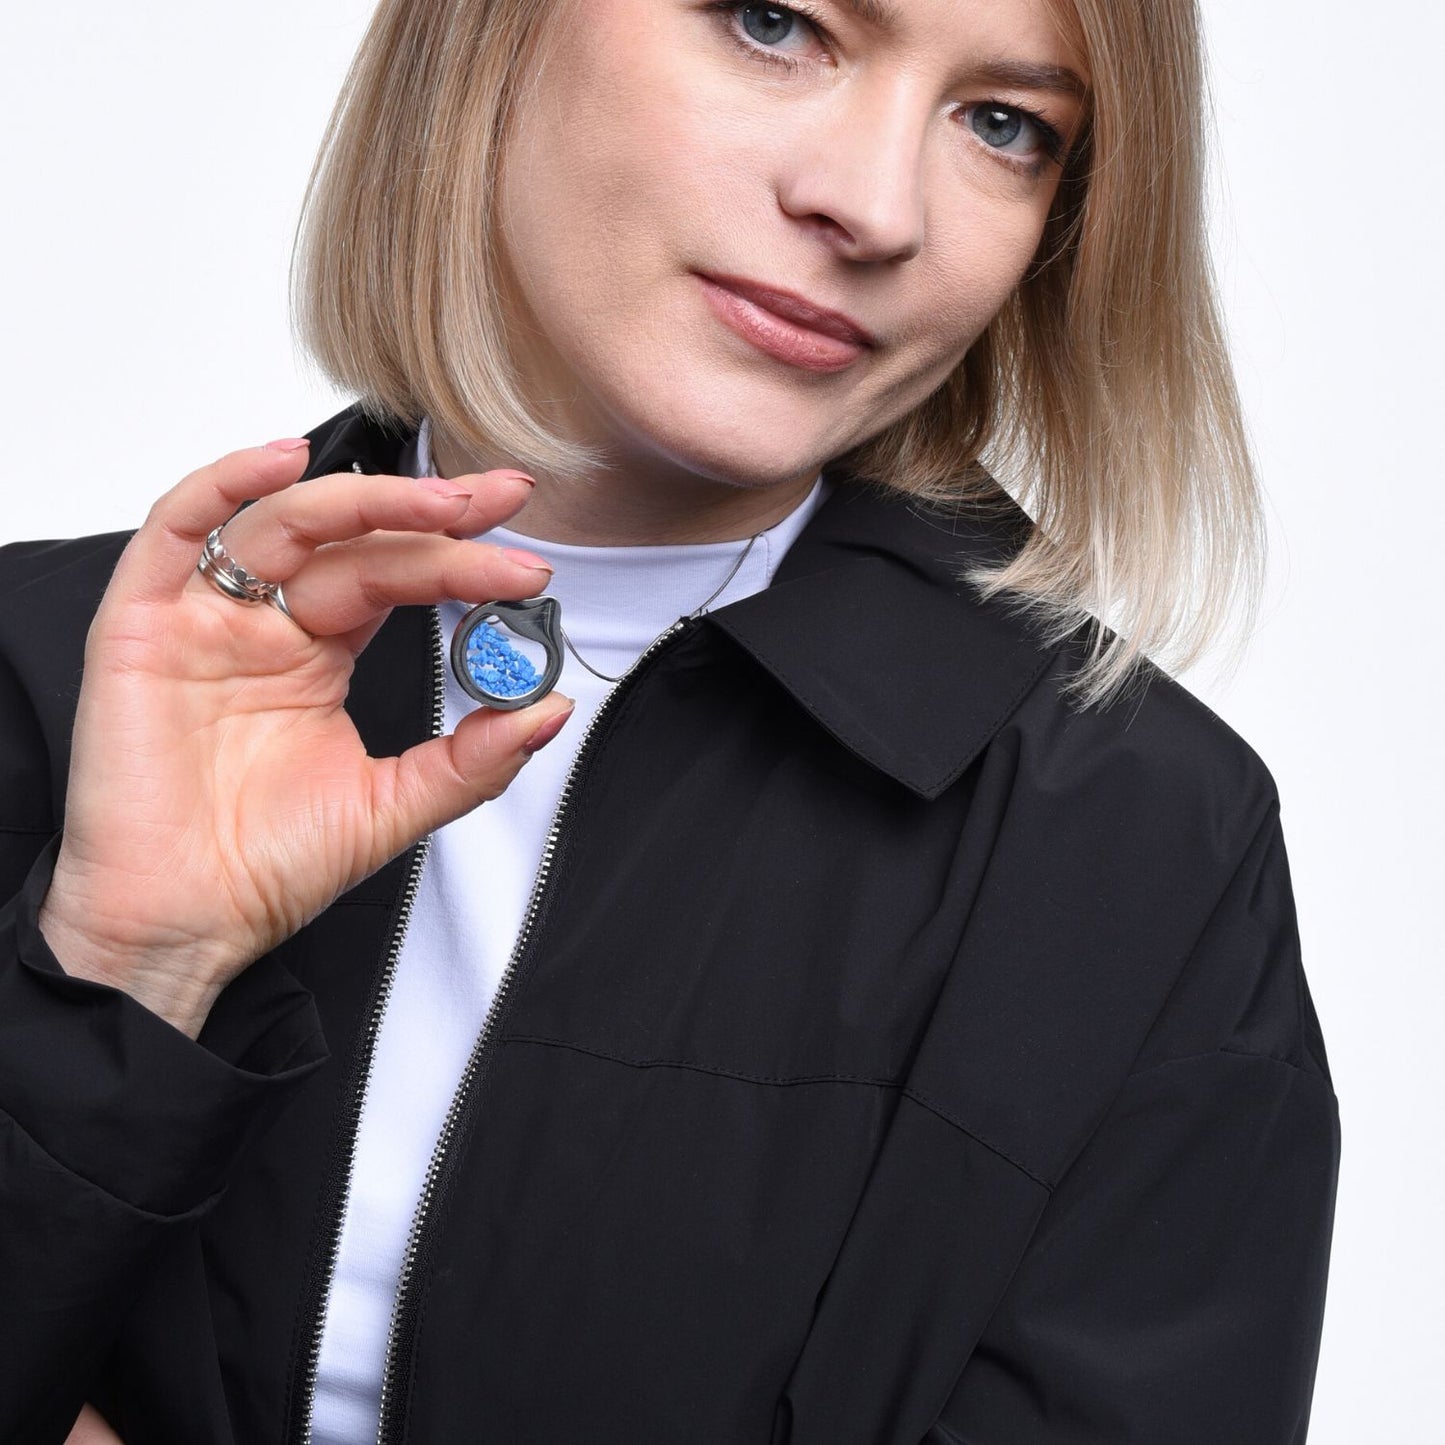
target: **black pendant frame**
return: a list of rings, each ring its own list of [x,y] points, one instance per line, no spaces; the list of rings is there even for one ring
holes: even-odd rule
[[[561,609],[558,600],[547,595],[515,601],[492,601],[473,607],[461,619],[453,634],[450,650],[451,670],[462,690],[479,703],[500,710],[519,710],[545,697],[556,686],[562,671],[564,646],[561,634]],[[497,696],[483,690],[472,677],[466,663],[466,653],[470,637],[478,626],[494,620],[518,637],[541,644],[547,660],[540,681],[536,687],[518,696]]]

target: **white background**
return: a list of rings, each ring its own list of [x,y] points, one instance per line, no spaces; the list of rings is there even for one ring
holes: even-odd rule
[[[1206,0],[1220,144],[1216,247],[1245,402],[1270,501],[1273,552],[1270,600],[1246,661],[1231,682],[1198,671],[1186,680],[1261,751],[1280,784],[1310,980],[1342,1104],[1344,1150],[1329,1301],[1314,1409],[1311,1445],[1438,1439],[1442,1272],[1439,918],[1442,824],[1438,549],[1445,526],[1435,431],[1442,383],[1441,124],[1431,91],[1403,74],[1445,52],[1441,9],[1428,0],[1262,4],[1255,0]],[[370,10],[366,0],[255,0],[204,6],[188,0],[82,4],[7,6],[0,63],[3,318],[0,541],[133,527],[153,497],[188,470],[230,449],[306,431],[345,403],[300,370],[287,332],[284,267],[315,143]]]

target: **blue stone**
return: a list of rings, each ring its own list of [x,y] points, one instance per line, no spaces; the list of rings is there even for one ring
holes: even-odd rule
[[[465,658],[469,675],[478,688],[493,696],[510,698],[524,695],[540,685],[541,676],[528,658],[517,650],[505,634],[493,624],[482,622],[468,636]]]

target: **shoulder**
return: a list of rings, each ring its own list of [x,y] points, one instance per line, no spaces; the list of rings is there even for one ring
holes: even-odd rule
[[[0,658],[16,676],[39,683],[45,679],[78,678],[86,633],[130,533],[119,532],[62,540],[25,541],[0,546]]]
[[[1291,874],[1275,777],[1252,745],[1187,688],[1150,663],[1143,666],[1135,686],[1111,707],[1080,709],[1063,699],[1060,685],[1081,658],[1066,649],[1012,719],[1015,778],[1009,805],[1039,839],[1035,879],[1067,898],[1079,941],[1089,940],[1095,956],[1131,958],[1128,987],[1158,1002],[1132,1067],[1137,1071],[1176,1059],[1223,1052],[1284,1062],[1329,1082],[1329,1070],[1301,959]]]
[[[1260,834],[1277,830],[1280,804],[1275,778],[1254,747],[1203,702],[1153,664],[1143,663],[1129,690],[1109,705],[1081,707],[1065,691],[1083,659],[1083,643],[1071,641],[1054,650],[1042,672],[994,736],[981,762],[976,799],[996,815],[1001,842],[1011,832],[1030,841],[1027,868],[1035,880],[1053,879],[1057,890],[1085,902],[1102,898],[1110,926],[1174,934],[1174,956],[1182,939],[1196,935]]]
[[[938,799],[958,787],[967,795],[980,760],[1004,767],[1016,756],[1020,791],[1034,785],[1061,805],[1109,808],[1146,795],[1161,813],[1191,796],[1257,812],[1274,785],[1260,759],[1230,728],[1156,669],[1145,665],[1133,691],[1110,707],[1082,710],[1068,702],[1063,686],[1085,661],[1083,638],[1052,646],[1041,640],[1030,609],[1018,600],[984,596],[971,578],[1007,559],[1032,524],[1006,496],[944,507],[837,472],[831,492],[788,551],[768,589],[711,615],[841,743],[924,800]]]
[[[1328,1085],[1326,1053],[1304,976],[1275,779],[1254,748],[1201,701],[1157,668],[1146,668],[1133,691],[1110,707],[1078,708],[1063,693],[1081,658],[1066,647],[1053,656],[961,784],[972,901],[952,977],[936,1022],[943,1045],[928,1085],[937,1097],[954,1097],[977,1133],[1004,1145],[1040,1179],[1056,1180],[1129,1076],[1190,1060],[1247,1061],[1262,1081],[1275,1068]]]
[[[108,533],[72,539],[17,542],[0,547],[0,830],[47,832],[57,826],[69,756],[69,743],[89,626],[130,533]]]
[[[1191,691],[1154,664],[1142,662],[1128,688],[1109,705],[1082,707],[1068,697],[1065,686],[1085,660],[1085,639],[1078,633],[1055,650],[1047,667],[993,743],[1009,773],[1005,816],[1038,841],[1034,864],[1040,877],[1053,875],[1086,914],[1097,899],[1105,930],[1156,940],[1155,962],[1167,957],[1182,965],[1225,900],[1241,901],[1239,880],[1267,863],[1274,912],[1291,908],[1281,826],[1281,802],[1274,774],[1253,745]]]
[[[0,546],[0,606],[9,617],[29,605],[55,604],[70,596],[89,600],[92,613],[130,536],[131,532],[114,532],[67,539],[21,541]]]
[[[1128,689],[1109,705],[1081,707],[1067,698],[1064,686],[1083,660],[1083,644],[1074,640],[1060,648],[999,739],[1019,751],[1020,783],[1088,812],[1106,837],[1113,831],[1148,837],[1180,862],[1215,874],[1232,869],[1250,840],[1280,805],[1275,777],[1253,746],[1199,698],[1153,663],[1142,663]]]

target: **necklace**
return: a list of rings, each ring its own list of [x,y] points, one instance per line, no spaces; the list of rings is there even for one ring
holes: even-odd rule
[[[516,601],[494,601],[478,605],[466,612],[454,631],[450,651],[451,670],[462,690],[480,703],[506,711],[525,707],[551,692],[560,677],[565,647],[587,671],[605,682],[618,682],[626,673],[613,676],[602,673],[583,658],[562,627],[560,601],[545,595]],[[737,574],[762,532],[753,534],[721,584],[681,622],[701,616]],[[541,645],[545,659],[541,672],[506,634]],[[672,630],[671,626],[655,637],[649,648]]]

